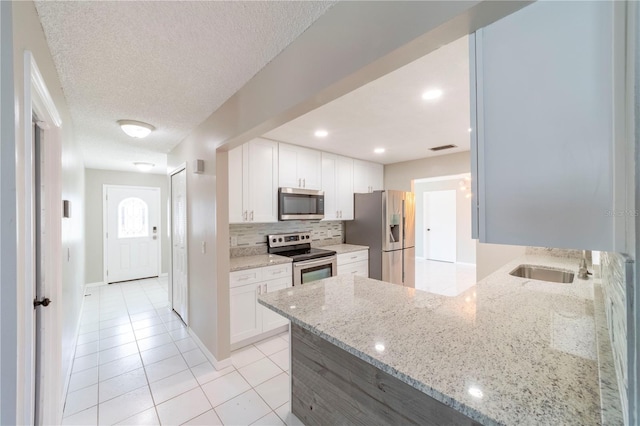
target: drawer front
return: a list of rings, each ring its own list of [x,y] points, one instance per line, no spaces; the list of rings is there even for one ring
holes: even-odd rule
[[[262,273],[264,268],[254,268],[245,270],[230,272],[230,286],[231,288],[244,285],[258,282],[263,279]]]
[[[338,266],[344,264],[348,264],[358,262],[365,260],[368,260],[368,250],[362,250],[362,251],[340,254],[337,260]]]
[[[363,260],[358,262],[341,265],[338,266],[338,275],[355,275],[369,278],[368,269],[368,260]]]
[[[262,268],[262,280],[265,281],[284,278],[291,279],[292,277],[292,271],[291,264],[281,264]]]

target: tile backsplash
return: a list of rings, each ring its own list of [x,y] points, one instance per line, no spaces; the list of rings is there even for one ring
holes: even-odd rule
[[[629,424],[629,414],[628,355],[627,346],[628,342],[627,327],[628,300],[628,290],[632,289],[633,277],[633,261],[627,256],[617,253],[601,252],[601,267],[602,285],[605,309],[614,359],[614,363],[618,382],[625,424]]]
[[[266,236],[270,234],[277,234],[301,232],[311,232],[312,246],[317,247],[334,244],[341,244],[343,241],[343,221],[282,221],[284,222],[270,223],[231,224],[229,229],[230,239],[230,247],[231,257],[263,254],[267,253]],[[237,239],[237,245],[233,246],[231,242]]]

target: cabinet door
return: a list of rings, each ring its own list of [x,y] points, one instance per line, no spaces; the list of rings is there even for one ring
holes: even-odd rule
[[[322,189],[324,192],[324,198],[325,200],[324,205],[325,209],[324,220],[337,220],[339,216],[338,210],[337,195],[338,190],[336,182],[337,155],[326,153],[322,153]]]
[[[267,308],[261,305],[262,313],[262,321],[263,332],[266,332],[289,323],[287,319]],[[267,293],[287,288],[292,286],[291,277],[269,281],[262,284],[263,291],[266,291]]]
[[[384,167],[382,164],[374,163],[369,163],[370,182],[371,182],[372,191],[380,190],[384,190]]]
[[[249,176],[248,181],[248,205],[247,207],[249,219],[253,222],[259,222],[264,223],[277,222],[278,160],[278,143],[263,139],[256,139],[249,142],[246,146],[248,153],[248,172]]]
[[[620,49],[614,45],[614,2],[536,2],[480,30],[470,39],[472,108],[472,163],[474,191],[474,229],[481,242],[505,244],[614,251],[615,218],[608,212],[615,211],[614,183],[618,170],[614,169],[614,104],[616,100],[614,86],[625,80],[614,74],[614,62]]]
[[[322,190],[322,152],[305,148],[298,148],[298,162],[297,166],[298,172],[298,177],[302,179],[302,185],[303,189]]]
[[[367,162],[361,160],[353,159],[353,177],[354,193],[366,193],[370,192],[370,187],[368,166]]]
[[[279,152],[278,153],[278,164],[279,186],[283,187],[302,188],[302,181],[298,174],[298,147],[282,143],[278,143]]]
[[[353,174],[354,184],[354,193],[367,193],[376,190],[382,190],[384,185],[383,178],[383,165],[354,159],[354,170]]]
[[[353,159],[345,157],[338,157],[336,163],[336,174],[335,172],[337,209],[340,212],[339,219],[344,220],[353,220],[354,216],[354,202],[353,179]]]
[[[338,275],[355,275],[369,278],[368,277],[368,262],[369,261],[366,260],[357,262],[338,266]]]
[[[229,192],[229,223],[240,223],[244,222],[244,204],[243,200],[245,180],[245,176],[243,173],[243,146],[236,147],[228,152],[228,172],[229,180],[228,184]]]
[[[258,305],[257,300],[258,292],[261,284],[250,284],[230,289],[230,336],[231,344],[257,335],[262,332],[262,306]]]

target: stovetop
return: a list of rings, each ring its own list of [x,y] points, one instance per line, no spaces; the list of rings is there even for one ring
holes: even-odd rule
[[[296,262],[332,256],[336,255],[336,251],[312,248],[310,243],[311,238],[309,233],[297,233],[295,234],[286,234],[268,235],[267,239],[268,247],[268,253],[292,258],[292,262]]]

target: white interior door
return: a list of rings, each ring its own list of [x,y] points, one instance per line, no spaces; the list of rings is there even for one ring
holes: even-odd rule
[[[105,282],[109,283],[154,277],[159,276],[160,238],[160,188],[105,185],[106,248],[105,253]]]
[[[173,310],[180,315],[184,322],[188,324],[188,268],[187,245],[187,219],[186,196],[186,168],[171,176],[171,229],[172,251],[171,298]]]
[[[456,197],[457,195],[455,190],[444,190],[442,191],[436,191],[424,192],[424,251],[426,259],[449,262],[456,262]]]

